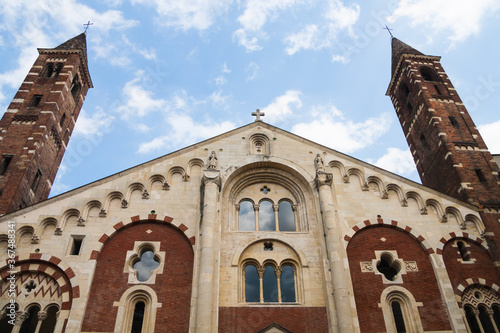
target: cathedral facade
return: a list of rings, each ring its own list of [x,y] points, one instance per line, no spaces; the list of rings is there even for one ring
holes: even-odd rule
[[[85,38],[82,34],[53,49],[39,49],[40,55],[0,123],[3,138],[0,142],[0,209],[0,293],[0,332],[298,332],[500,332],[500,260],[499,243],[500,193],[498,167],[439,62],[439,57],[427,56],[394,38],[392,76],[388,92],[402,125],[424,186],[261,121],[258,110],[252,123],[47,200],[48,192],[57,168],[88,89],[92,87],[86,59]]]

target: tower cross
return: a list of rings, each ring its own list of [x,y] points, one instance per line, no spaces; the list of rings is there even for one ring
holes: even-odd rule
[[[394,30],[390,28],[389,28],[386,24],[384,29],[383,27],[383,29],[388,31],[391,37],[394,37],[392,33],[391,34],[391,30]]]
[[[82,25],[86,26],[85,27],[84,33],[86,33],[86,32],[91,24],[92,25],[94,24],[90,22],[92,21],[88,21],[88,23]]]
[[[256,116],[256,117],[255,121],[261,121],[260,116],[265,116],[265,113],[262,112],[261,114],[260,109],[257,109],[256,112],[252,112],[252,116]]]

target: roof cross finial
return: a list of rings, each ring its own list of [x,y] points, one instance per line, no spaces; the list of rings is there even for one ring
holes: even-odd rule
[[[387,30],[392,38],[394,37],[392,33],[391,34],[391,30],[394,30],[390,28],[386,25],[385,24],[385,28],[382,29]]]
[[[88,21],[88,23],[82,25],[86,26],[85,27],[84,33],[86,33],[86,32],[91,24],[92,25],[94,24],[90,22],[92,21]]]
[[[256,116],[255,122],[256,121],[263,121],[260,118],[260,116],[265,116],[265,113],[261,112],[260,113],[260,109],[257,109],[255,113],[254,111],[252,114],[252,116]]]

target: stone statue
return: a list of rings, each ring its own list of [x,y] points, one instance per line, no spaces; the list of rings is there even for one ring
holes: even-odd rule
[[[324,162],[322,158],[319,153],[318,153],[314,161],[316,170],[318,172],[324,172],[325,170]]]
[[[215,151],[212,151],[212,152],[208,159],[208,169],[217,169],[218,163],[218,159],[216,155]]]

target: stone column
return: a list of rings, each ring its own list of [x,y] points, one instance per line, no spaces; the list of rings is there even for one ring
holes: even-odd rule
[[[29,317],[29,313],[24,311],[17,311],[16,314],[15,324],[11,332],[12,333],[18,333],[24,321],[28,319]]]
[[[347,255],[343,246],[342,233],[334,205],[335,203],[333,196],[331,187],[333,178],[332,174],[317,170],[316,179],[316,183],[318,190],[323,222],[325,231],[326,244],[327,248],[331,272],[334,302],[336,318],[332,318],[332,331],[341,333],[354,332],[354,327],[352,318],[350,296],[349,297],[346,269],[343,258]]]
[[[214,310],[213,299],[214,288],[213,287],[215,253],[214,249],[216,232],[217,206],[220,182],[219,170],[210,169],[203,172],[204,194],[201,231],[201,251],[199,265],[198,298],[197,304],[196,333],[212,332],[212,311]]]
[[[35,331],[35,333],[39,333],[43,320],[45,320],[46,319],[48,315],[46,311],[39,311],[37,315],[38,319],[37,325]]]

